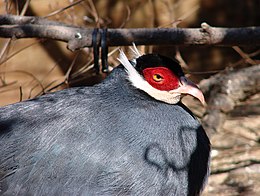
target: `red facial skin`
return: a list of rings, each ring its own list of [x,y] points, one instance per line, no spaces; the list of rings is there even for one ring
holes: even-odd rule
[[[146,68],[143,70],[143,74],[145,79],[150,85],[159,90],[165,91],[169,91],[175,89],[179,87],[179,80],[177,76],[169,69],[165,67],[152,67],[150,68]]]

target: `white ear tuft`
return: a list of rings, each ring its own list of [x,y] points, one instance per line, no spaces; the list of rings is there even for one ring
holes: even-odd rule
[[[126,70],[128,74],[128,78],[129,80],[132,84],[134,86],[137,88],[144,90],[143,87],[149,85],[144,79],[137,71],[134,66],[130,63],[125,54],[120,48],[119,50],[120,52],[118,60],[119,60],[122,65],[123,65]],[[140,87],[141,85],[141,89]]]
[[[119,57],[118,59],[120,62],[125,68],[128,74],[129,78],[135,78],[139,76],[140,77],[141,77],[133,66],[129,61],[124,52],[120,49],[119,48],[120,55],[119,53]]]
[[[133,46],[131,47],[130,48],[132,52],[133,58],[136,59],[140,57],[141,55],[142,57],[142,55],[138,49],[137,48],[135,44],[136,43],[132,43]]]

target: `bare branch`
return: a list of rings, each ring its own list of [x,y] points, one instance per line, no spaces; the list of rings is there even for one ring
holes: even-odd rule
[[[260,27],[230,28],[221,28],[211,27],[205,23],[203,23],[201,28],[158,28],[120,29],[108,29],[107,36],[108,37],[107,44],[109,46],[123,46],[130,45],[134,42],[138,45],[220,45],[224,46],[243,45],[260,45]],[[81,28],[36,17],[27,17],[8,15],[0,15],[0,37],[11,38],[48,38],[68,42],[68,48],[73,51],[82,48],[92,46],[92,40],[93,28]]]
[[[260,92],[260,65],[255,65],[250,67],[237,70],[226,70],[226,71],[213,76],[200,82],[200,86],[207,98],[208,107],[207,108],[206,113],[202,120],[205,128],[209,134],[213,134],[217,132],[222,126],[225,121],[227,114],[233,110],[236,105],[245,100],[249,97],[259,92]]]
[[[9,15],[0,15],[0,25],[34,25],[32,24],[39,25],[46,25],[63,26],[75,27],[77,26],[69,25],[68,25],[64,23],[48,20],[44,18],[40,17],[29,16],[25,16]]]

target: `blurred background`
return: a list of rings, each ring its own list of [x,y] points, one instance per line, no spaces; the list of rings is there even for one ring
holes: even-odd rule
[[[0,2],[0,14],[9,14],[46,17],[48,19],[84,27],[131,28],[141,28],[168,27],[181,28],[200,27],[201,23],[206,22],[213,27],[235,27],[260,26],[260,0],[254,0],[154,0],[55,0],[6,0]],[[96,75],[92,68],[93,64],[93,56],[91,47],[74,52],[67,50],[66,43],[43,39],[6,39],[0,38],[0,105],[2,106],[28,99],[47,93],[66,88],[75,86],[92,85],[99,82],[106,77],[106,74]],[[203,195],[260,195],[260,98],[259,92],[236,107],[236,111],[229,115],[220,131],[210,138],[213,146],[212,157],[212,174]],[[227,69],[237,69],[251,66],[260,63],[260,47],[227,47],[205,46],[137,46],[143,53],[156,52],[178,59],[189,77],[197,83]],[[187,97],[183,100],[194,112],[200,118],[206,110],[191,98]],[[117,58],[118,54],[117,47],[110,47],[109,52],[108,62],[111,71],[118,64]]]

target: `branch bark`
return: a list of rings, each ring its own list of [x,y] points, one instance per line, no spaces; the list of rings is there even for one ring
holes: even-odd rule
[[[203,22],[200,28],[153,28],[147,29],[148,28],[131,29],[107,29],[107,46],[121,46],[132,45],[133,41],[137,45],[220,45],[224,46],[243,45],[260,45],[260,27],[229,28],[222,28],[212,27]],[[52,21],[37,17],[6,15],[0,15],[0,37],[9,38],[45,38],[58,40],[68,42],[68,48],[73,51],[85,47],[92,47],[92,36],[94,29],[92,28],[82,28],[58,22]],[[100,36],[98,36],[98,41],[100,44]]]
[[[256,65],[238,70],[227,70],[224,72],[215,75],[211,77],[200,82],[200,87],[205,95],[207,100],[208,106],[205,114],[202,121],[204,127],[210,135],[215,134],[223,125],[225,121],[228,114],[233,110],[235,106],[239,105],[240,103],[248,98],[253,95],[260,92],[260,65]]]

